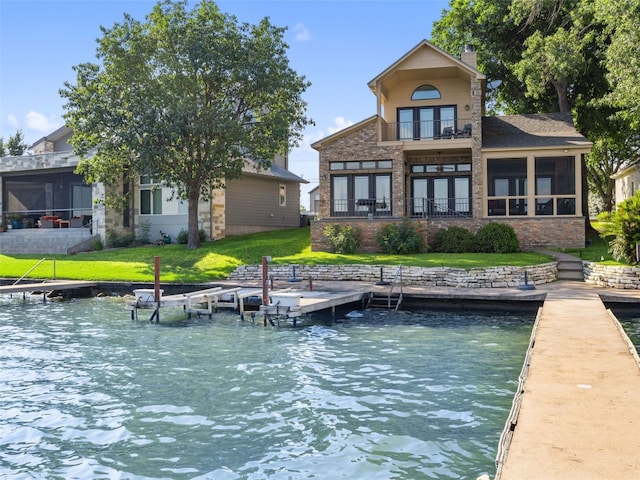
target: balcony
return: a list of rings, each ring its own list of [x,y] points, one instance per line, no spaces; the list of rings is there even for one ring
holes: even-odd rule
[[[458,118],[458,119],[399,122],[388,123],[382,120],[382,141],[438,141],[462,139],[470,139],[472,134],[472,122],[471,118]]]
[[[420,198],[407,199],[405,211],[410,218],[464,218],[471,217],[471,198],[438,198],[434,199]],[[370,218],[389,217],[393,215],[389,199],[353,199],[333,200],[331,206],[331,217],[366,217]]]

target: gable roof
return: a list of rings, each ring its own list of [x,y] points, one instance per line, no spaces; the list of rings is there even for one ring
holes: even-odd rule
[[[367,83],[372,92],[376,92],[376,85],[393,75],[397,75],[402,71],[406,71],[426,69],[433,70],[437,68],[444,69],[456,69],[476,78],[480,80],[486,79],[486,76],[473,67],[456,58],[430,42],[426,40],[422,41],[379,74]],[[422,50],[427,50],[433,53],[431,64],[424,64],[420,65],[415,62],[411,62],[413,57],[417,57]]]
[[[311,147],[317,150],[322,147],[325,143],[329,143],[343,136],[350,134],[351,132],[355,131],[376,120],[377,120],[378,116],[374,115],[370,117],[350,126],[340,130],[311,144]]]
[[[578,147],[589,149],[592,144],[589,140],[577,131],[569,113],[552,113],[548,114],[534,114],[512,115],[493,117],[482,117],[482,149],[536,148],[553,147],[559,148]]]

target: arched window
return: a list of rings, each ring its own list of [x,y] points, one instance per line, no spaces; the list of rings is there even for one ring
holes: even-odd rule
[[[411,96],[411,100],[421,100],[440,99],[441,97],[440,93],[438,89],[431,85],[422,85],[415,89]]]

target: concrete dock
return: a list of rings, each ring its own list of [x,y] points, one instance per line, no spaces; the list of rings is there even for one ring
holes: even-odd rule
[[[506,426],[513,431],[507,445],[500,446],[505,456],[498,459],[497,480],[534,480],[613,479],[620,480],[640,478],[640,368],[635,348],[629,344],[616,319],[607,311],[600,298],[600,289],[576,282],[557,282],[542,288],[547,294],[538,319],[533,346],[528,357],[529,363],[515,424]],[[624,291],[617,294],[638,299],[638,292]]]

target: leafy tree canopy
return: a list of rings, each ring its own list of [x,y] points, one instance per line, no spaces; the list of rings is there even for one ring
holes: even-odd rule
[[[199,244],[197,208],[199,198],[208,198],[212,189],[223,187],[226,181],[240,176],[246,158],[255,159],[265,169],[276,154],[284,154],[299,142],[304,127],[312,122],[304,116],[306,105],[301,96],[310,84],[290,68],[286,53],[288,46],[283,40],[284,29],[273,26],[266,17],[256,25],[241,23],[233,16],[221,13],[214,2],[203,0],[188,11],[186,0],[174,1],[164,0],[157,4],[142,23],[125,14],[123,21],[110,28],[102,28],[103,37],[98,40],[97,57],[101,64],[85,63],[73,67],[78,77],[76,85],[66,83],[60,94],[67,100],[65,119],[74,132],[71,142],[81,155],[94,148],[97,154],[80,163],[79,170],[90,182],[100,181],[114,186],[122,182],[123,174],[132,179],[141,174],[147,174],[176,189],[180,196],[188,200],[189,224],[188,248],[197,248]]]

